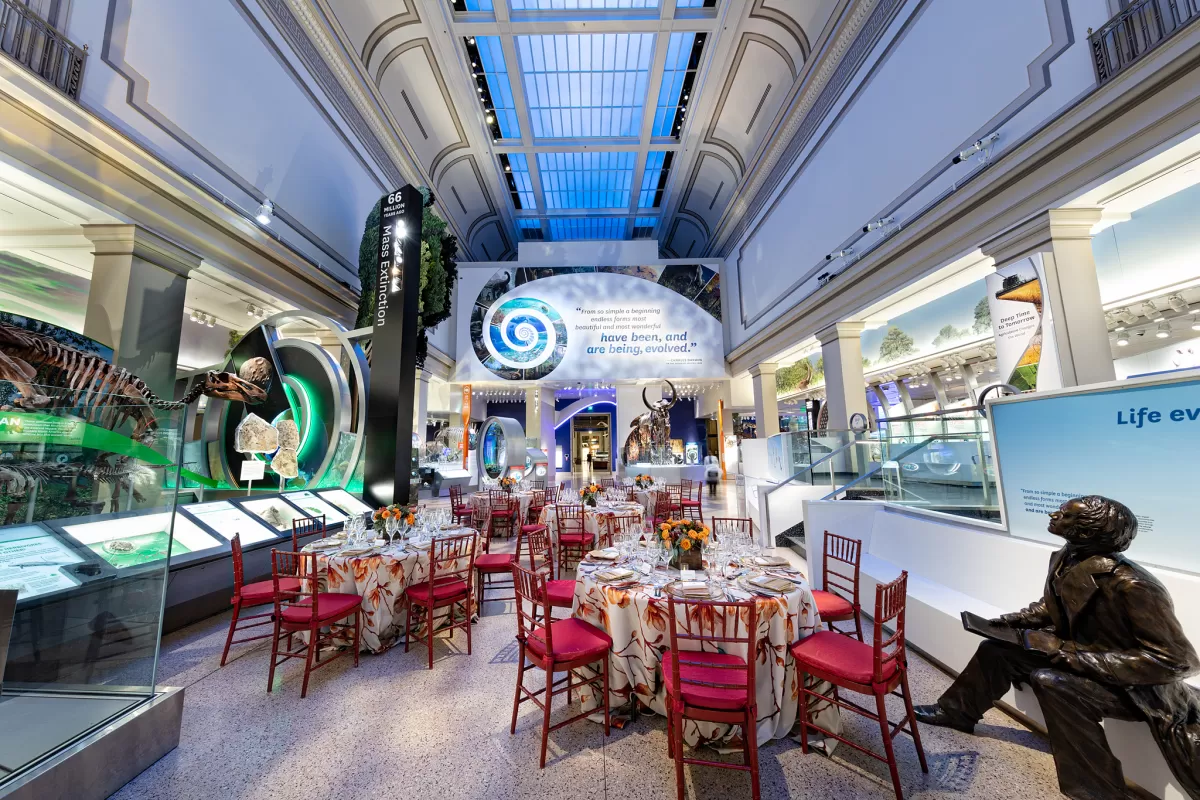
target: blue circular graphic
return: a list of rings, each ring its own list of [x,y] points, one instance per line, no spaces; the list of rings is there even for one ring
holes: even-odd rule
[[[553,371],[566,355],[567,331],[561,316],[548,302],[534,297],[516,297],[496,302],[490,306],[477,306],[479,327],[473,325],[472,336],[474,348],[481,362],[499,377],[512,380],[541,378]]]

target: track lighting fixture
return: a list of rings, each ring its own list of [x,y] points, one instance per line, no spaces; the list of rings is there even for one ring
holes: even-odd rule
[[[1171,329],[1169,323],[1165,322],[1161,322],[1157,327],[1155,334],[1156,338],[1164,339],[1169,337],[1171,333]]]
[[[257,210],[255,219],[262,225],[268,225],[272,222],[274,211],[273,205],[269,198],[264,198]]]

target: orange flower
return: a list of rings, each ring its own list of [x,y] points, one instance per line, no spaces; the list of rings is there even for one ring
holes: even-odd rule
[[[679,546],[684,550],[690,550],[692,545],[690,538],[684,538],[680,541]]]

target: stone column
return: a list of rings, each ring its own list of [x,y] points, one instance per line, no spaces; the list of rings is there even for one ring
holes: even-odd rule
[[[983,245],[982,253],[993,258],[998,269],[1035,254],[1040,254],[1044,276],[1043,296],[1050,315],[1056,353],[1063,386],[1068,387],[1116,380],[1091,241],[1091,229],[1100,219],[1102,210],[1093,208],[1060,208],[1047,211]]]
[[[902,379],[898,379],[895,383],[898,392],[906,415],[910,415],[913,413],[914,405],[907,383]]]
[[[778,408],[776,375],[778,367],[776,363],[768,362],[751,367],[749,371],[752,379],[753,395],[756,418],[756,438],[765,439],[780,433]]]
[[[866,395],[862,360],[861,337],[864,326],[861,322],[840,322],[819,331],[817,337],[821,344],[825,379],[826,403],[828,407],[828,430],[849,430],[849,419],[856,413],[862,413],[870,423],[870,416]]]
[[[940,375],[935,369],[930,372],[930,382],[935,392],[939,410],[943,411],[947,410],[949,403],[944,384]]]
[[[540,407],[539,414],[539,425],[537,432],[541,448],[545,451],[548,461],[548,469],[546,479],[547,488],[556,487],[556,435],[555,394],[553,389],[539,389],[537,401]]]
[[[525,430],[527,438],[536,438],[540,440],[540,429],[541,407],[539,396],[539,389],[535,388],[527,388],[525,391],[525,405],[526,409]]]
[[[173,399],[183,319],[188,274],[200,265],[201,257],[176,245],[139,225],[83,225],[84,234],[93,244],[94,260],[83,334],[114,348],[113,362],[142,379],[156,394],[165,399]]]

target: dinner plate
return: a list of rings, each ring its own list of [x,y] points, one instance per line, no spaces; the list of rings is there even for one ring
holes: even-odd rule
[[[737,585],[748,592],[776,597],[786,596],[790,592],[795,590],[795,583],[790,589],[779,591],[773,590],[769,588],[760,586],[750,583],[750,578],[747,576],[742,576],[737,579]]]
[[[789,562],[786,558],[779,556],[756,556],[750,560],[757,566],[775,567],[780,566],[788,566]]]
[[[719,587],[708,584],[704,584],[708,594],[704,595],[687,594],[682,590],[682,581],[673,581],[663,586],[663,591],[679,599],[714,600],[722,599],[725,595],[724,591]]]

